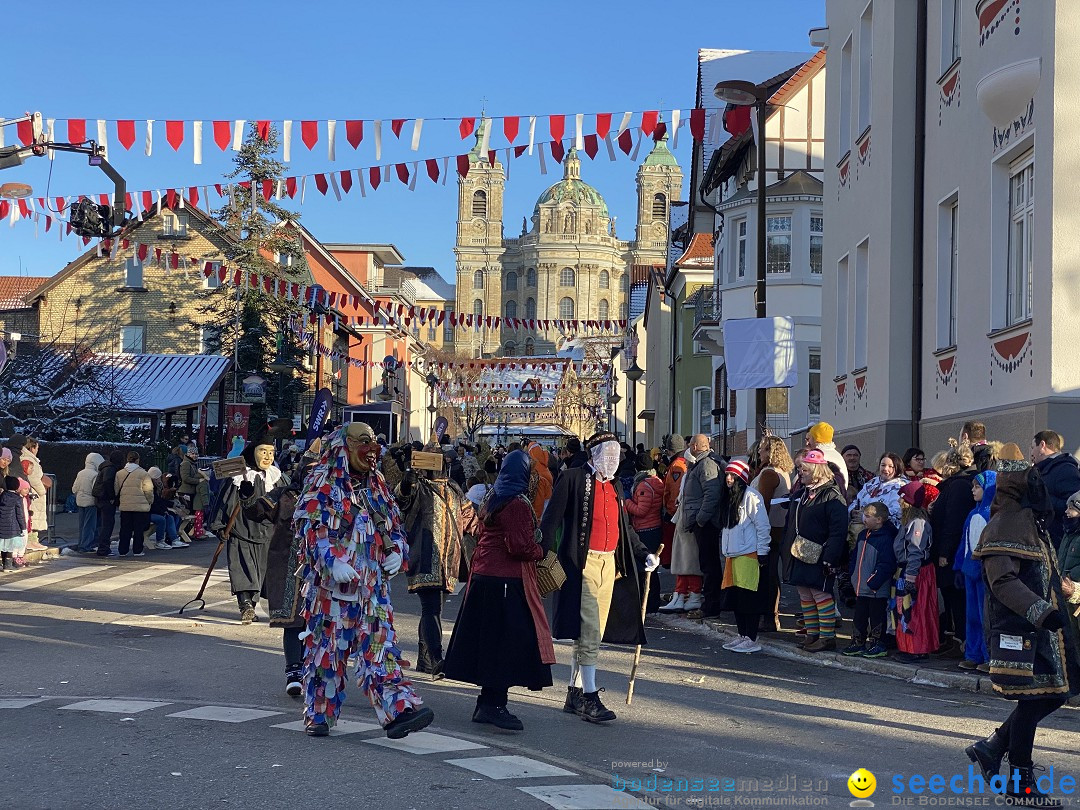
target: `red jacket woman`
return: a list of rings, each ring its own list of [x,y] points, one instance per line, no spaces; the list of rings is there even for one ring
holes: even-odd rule
[[[631,525],[638,532],[659,528],[661,524],[661,512],[664,496],[664,483],[660,478],[654,475],[649,475],[635,485],[631,498],[625,502],[625,509],[631,517]]]

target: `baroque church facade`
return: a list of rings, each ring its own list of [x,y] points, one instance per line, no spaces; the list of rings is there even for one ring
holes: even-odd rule
[[[563,158],[563,177],[540,195],[529,219],[523,217],[520,236],[505,238],[503,199],[505,176],[503,165],[481,153],[479,133],[466,177],[459,177],[458,213],[455,250],[457,311],[474,315],[543,320],[627,319],[632,269],[636,266],[666,266],[671,204],[681,198],[682,172],[664,137],[657,141],[637,172],[637,219],[634,240],[622,240],[616,234],[615,221],[599,191],[581,179],[581,161],[573,148]],[[485,329],[463,336],[458,348],[474,357],[551,355],[559,348],[550,333],[504,328]]]

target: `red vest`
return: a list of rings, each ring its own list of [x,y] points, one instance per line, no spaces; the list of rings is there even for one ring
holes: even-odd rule
[[[616,549],[619,538],[619,505],[612,481],[603,482],[594,479],[591,528],[589,539],[589,551],[612,552]]]

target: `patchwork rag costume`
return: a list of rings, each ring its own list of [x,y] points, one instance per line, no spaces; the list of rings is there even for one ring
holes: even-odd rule
[[[294,517],[295,527],[302,540],[301,550],[304,632],[300,635],[304,645],[303,679],[306,729],[313,736],[325,736],[335,723],[345,696],[348,658],[355,656],[357,681],[390,738],[400,738],[431,723],[433,715],[414,690],[402,667],[409,664],[403,659],[394,627],[389,581],[408,557],[408,546],[398,507],[376,467],[380,450],[370,426],[355,422],[330,434],[324,452],[307,477]]]

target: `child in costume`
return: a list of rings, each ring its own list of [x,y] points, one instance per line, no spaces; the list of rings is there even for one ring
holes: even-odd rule
[[[388,581],[408,557],[408,546],[398,507],[377,467],[381,447],[369,425],[354,422],[331,433],[322,455],[307,476],[294,517],[296,529],[302,538],[301,555],[303,587],[304,649],[303,680],[305,700],[305,731],[311,736],[327,736],[345,699],[346,669],[349,658],[355,654],[357,683],[371,702],[388,738],[399,739],[430,724],[435,716],[415,692],[402,667],[408,666],[397,643]]]
[[[15,570],[14,553],[25,545],[25,533],[27,529],[25,500],[18,492],[20,481],[16,476],[5,476],[4,481],[4,490],[0,496],[0,555],[2,555],[2,571]]]
[[[972,493],[976,506],[968,515],[953,565],[956,576],[963,579],[966,598],[966,631],[964,645],[964,659],[958,664],[961,669],[989,672],[989,656],[984,635],[985,585],[982,562],[973,555],[983,531],[990,520],[990,510],[996,491],[997,471],[987,470],[976,475],[972,484]]]

